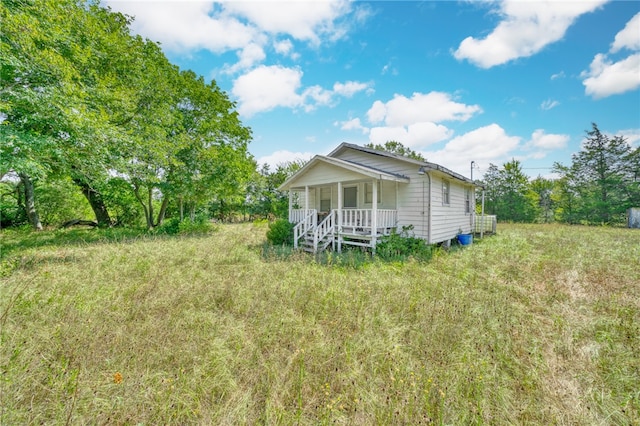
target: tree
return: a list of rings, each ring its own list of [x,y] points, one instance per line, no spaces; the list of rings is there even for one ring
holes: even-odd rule
[[[533,192],[538,200],[537,207],[537,220],[544,223],[549,223],[554,221],[555,203],[552,194],[556,186],[555,181],[539,176],[530,182],[530,188]]]
[[[415,151],[410,148],[405,146],[401,143],[396,141],[386,141],[384,145],[370,143],[365,145],[365,147],[378,150],[384,151],[422,161],[426,161],[424,157],[419,153]]]
[[[284,192],[278,191],[279,186],[287,179],[304,166],[305,161],[301,160],[296,160],[278,164],[272,172],[269,165],[265,163],[254,178],[249,188],[248,195],[250,207],[249,208],[251,214],[261,216],[266,219],[270,217],[287,218],[289,200],[288,195]]]
[[[615,136],[611,138],[601,133],[596,124],[592,122],[592,130],[586,132],[587,136],[583,144],[582,150],[572,156],[572,165],[568,167],[555,163],[554,170],[560,175],[562,186],[559,201],[562,208],[560,218],[565,221],[574,222],[578,220],[587,223],[620,223],[624,221],[624,213],[638,198],[638,186],[632,177],[637,169],[637,149],[633,150],[627,141],[622,136]]]
[[[528,178],[522,171],[521,165],[518,160],[513,160],[504,164],[501,169],[496,166],[491,164],[484,176],[484,185],[486,189],[485,211],[490,214],[497,215],[501,220],[519,222],[530,222],[535,219],[537,211],[536,207],[539,202],[538,194],[532,190]]]
[[[109,142],[116,140],[117,129],[110,111],[121,110],[122,92],[120,88],[127,80],[128,72],[118,75],[116,71],[128,52],[128,19],[121,15],[112,13],[95,5],[69,0],[18,1],[2,2],[0,10],[3,26],[0,36],[0,113],[4,119],[0,131],[4,139],[11,141],[2,147],[3,166],[34,183],[53,173],[58,178],[68,174],[79,185],[95,212],[99,222],[109,222],[107,211],[91,183],[99,172],[106,174],[106,166],[109,162]]]
[[[89,203],[99,225],[111,225],[116,200],[119,217],[131,222],[130,198],[136,199],[149,229],[161,223],[172,199],[179,197],[194,206],[203,206],[212,198],[226,199],[241,198],[249,175],[256,169],[247,147],[252,132],[240,123],[233,104],[214,82],[208,84],[191,72],[182,72],[168,61],[157,44],[130,34],[131,18],[101,7],[97,2],[80,0],[13,0],[0,3],[2,26],[0,33],[0,135],[4,141],[0,148],[0,171],[3,175],[11,171],[20,177],[25,208],[34,227],[38,227],[36,187],[40,181],[43,189],[55,189],[56,185],[44,185],[49,181],[73,181]],[[126,187],[131,193],[131,197],[121,194]],[[43,197],[51,201],[56,197]]]

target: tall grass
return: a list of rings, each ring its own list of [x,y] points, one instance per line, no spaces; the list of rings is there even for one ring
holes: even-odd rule
[[[56,423],[159,424],[627,424],[640,423],[640,234],[631,230],[543,225],[503,225],[498,235],[453,252],[436,251],[430,262],[360,262],[357,268],[333,258],[319,262],[304,254],[268,255],[263,252],[266,225],[228,225],[205,237],[94,238],[89,242],[22,246],[16,243],[2,259],[0,293],[0,424]]]

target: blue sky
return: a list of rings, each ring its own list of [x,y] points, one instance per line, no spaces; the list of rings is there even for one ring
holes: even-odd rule
[[[555,161],[570,165],[572,153],[577,152],[593,121],[608,135],[624,135],[633,147],[640,146],[640,1],[409,1],[229,1],[225,2],[136,0],[102,0],[106,6],[135,17],[132,31],[159,42],[172,63],[216,81],[236,103],[242,122],[254,130],[250,150],[258,162],[273,164],[328,153],[342,141],[359,144],[396,140],[423,154],[426,158],[469,177],[471,160],[478,166],[473,175],[478,178],[491,163],[498,165],[515,158],[521,161],[526,174],[548,176]]]

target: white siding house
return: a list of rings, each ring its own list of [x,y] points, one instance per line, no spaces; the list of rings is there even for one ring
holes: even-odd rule
[[[339,251],[344,243],[374,248],[379,238],[403,227],[411,227],[410,235],[424,239],[431,244],[450,240],[460,233],[471,233],[474,225],[475,197],[476,183],[439,165],[347,143],[343,143],[327,156],[317,155],[296,173],[284,182],[279,189],[289,191],[289,220],[295,224],[295,244],[304,246],[310,251],[321,251],[330,245]],[[297,206],[292,202],[296,193]]]

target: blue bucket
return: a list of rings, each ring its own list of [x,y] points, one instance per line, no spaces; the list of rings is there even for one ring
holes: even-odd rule
[[[472,244],[473,238],[474,237],[470,234],[459,234],[457,237],[460,244],[463,245],[468,245]]]

